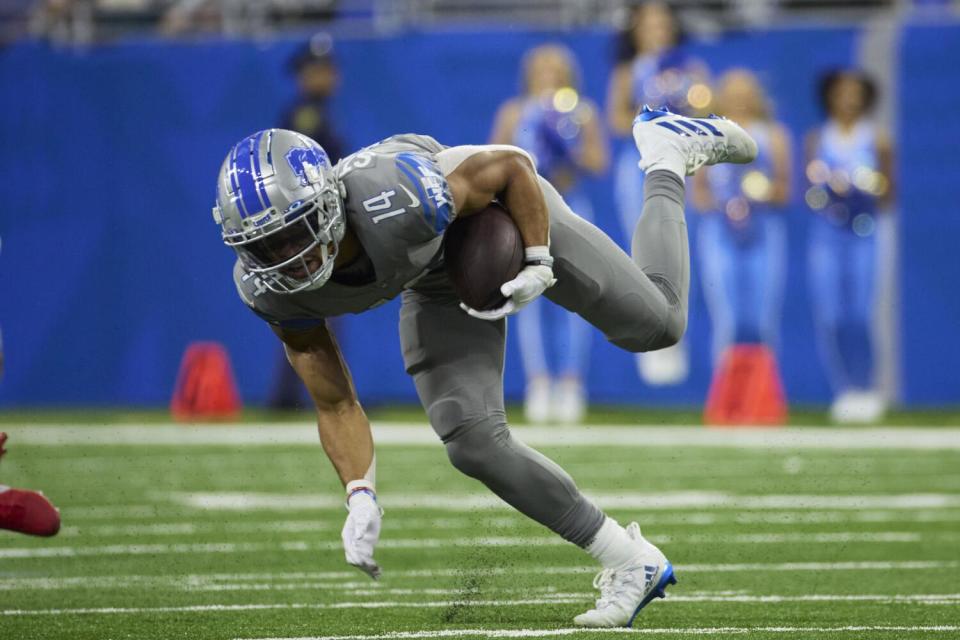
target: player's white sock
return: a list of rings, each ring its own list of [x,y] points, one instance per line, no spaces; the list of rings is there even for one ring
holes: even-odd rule
[[[686,161],[683,155],[679,152],[669,147],[664,149],[658,149],[659,153],[655,156],[647,163],[641,162],[641,164],[645,164],[644,171],[647,175],[655,171],[664,170],[669,171],[679,176],[682,181],[684,180],[686,173],[685,167]]]
[[[624,568],[634,562],[638,554],[637,542],[629,537],[625,529],[616,521],[606,516],[604,522],[591,543],[586,547],[586,551],[605,568],[612,569]]]

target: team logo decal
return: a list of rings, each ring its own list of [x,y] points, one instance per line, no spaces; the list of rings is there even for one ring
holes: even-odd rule
[[[286,153],[285,158],[291,168],[298,177],[302,186],[307,186],[318,183],[323,187],[323,174],[320,167],[330,168],[329,158],[323,150],[317,147],[293,147]]]

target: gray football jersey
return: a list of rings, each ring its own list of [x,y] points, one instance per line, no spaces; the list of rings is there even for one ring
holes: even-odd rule
[[[345,188],[344,209],[347,227],[356,234],[374,268],[373,282],[352,287],[330,280],[320,288],[289,294],[280,294],[269,291],[256,277],[246,272],[238,259],[234,267],[234,280],[241,298],[258,315],[272,324],[292,328],[303,328],[318,324],[323,318],[349,313],[359,313],[390,300],[426,273],[442,264],[442,236],[453,215],[449,187],[435,160],[435,154],[445,148],[429,136],[403,133],[362,149],[344,159],[334,168]]]

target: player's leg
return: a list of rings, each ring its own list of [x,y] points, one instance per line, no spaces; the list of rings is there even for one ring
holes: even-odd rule
[[[459,308],[458,300],[441,273],[417,284],[417,291],[404,292],[400,324],[401,341],[406,369],[413,377],[420,399],[454,466],[463,473],[479,480],[511,506],[578,546],[587,547],[595,538],[604,521],[604,514],[579,491],[570,476],[554,462],[524,444],[511,434],[506,422],[503,398],[503,369],[506,325],[504,321],[490,322],[470,317]]]
[[[610,342],[631,352],[650,351],[675,344],[683,334],[686,324],[687,294],[689,286],[689,264],[685,222],[683,218],[683,183],[677,175],[663,171],[646,176],[647,200],[634,237],[634,251],[636,262],[599,229],[574,214],[549,182],[542,180],[541,184],[551,219],[551,247],[558,284],[544,292],[547,298],[567,309],[575,312],[602,331]]]
[[[639,169],[640,155],[636,147],[624,148],[618,158],[615,170],[615,204],[626,247],[631,244],[643,208],[644,198],[644,173]],[[636,365],[639,377],[649,385],[667,385],[679,383],[687,377],[688,369],[688,357],[685,346],[682,341],[674,345],[653,351],[636,354]],[[570,202],[572,209],[579,213],[574,203]]]
[[[666,112],[645,110],[636,120],[634,134],[645,170],[643,211],[633,234],[631,259],[602,232],[574,215],[553,187],[542,180],[543,191],[551,217],[551,252],[554,257],[558,284],[545,293],[550,299],[578,313],[601,330],[611,342],[629,351],[640,352],[665,348],[677,343],[685,332],[690,278],[687,232],[684,214],[685,196],[684,176],[704,165],[727,161],[748,162],[756,156],[756,144],[743,129],[731,121],[682,118]]]
[[[663,586],[672,579],[672,570],[661,552],[643,539],[636,524],[626,529],[605,515],[581,493],[565,470],[515,438],[506,425],[502,384],[506,322],[488,322],[467,316],[459,307],[459,302],[443,273],[418,282],[416,291],[404,292],[400,328],[405,367],[413,377],[419,397],[454,466],[466,475],[476,478],[514,508],[587,551],[609,572],[628,568],[640,580],[626,587],[626,592],[640,592],[635,602],[606,611],[599,621],[589,620],[595,626],[613,626],[627,623],[638,608],[663,591]]]
[[[696,123],[665,112],[644,112],[635,133],[646,173],[643,211],[633,235],[631,259],[607,235],[574,214],[552,186],[544,180],[541,184],[551,220],[551,247],[557,284],[545,293],[553,301],[576,312],[600,329],[612,343],[632,351],[648,351],[676,344],[685,330],[689,287],[689,261],[684,206],[684,175],[705,164],[729,160],[744,162],[756,157],[756,144],[735,123]],[[643,606],[662,594],[668,584],[675,582],[672,567],[660,550],[643,538],[634,522],[625,530],[614,521],[607,518],[594,543],[608,539],[616,547],[628,548],[633,542],[633,558],[603,573],[597,583],[602,594],[595,608],[575,618],[578,625],[603,627],[629,625]],[[690,142],[684,129],[692,126],[706,139]]]

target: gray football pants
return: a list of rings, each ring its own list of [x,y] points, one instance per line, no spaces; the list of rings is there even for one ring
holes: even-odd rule
[[[503,376],[506,322],[477,320],[463,312],[446,276],[441,272],[426,277],[403,294],[400,318],[400,335],[406,369],[413,379],[432,426],[444,443],[451,462],[459,471],[480,481],[516,509],[581,547],[590,543],[603,521],[603,513],[580,493],[570,476],[558,465],[513,437],[506,423],[503,394]],[[557,284],[545,292],[547,298],[584,318],[603,332],[609,341],[631,352],[655,350],[677,343],[686,328],[689,261],[683,206],[685,189],[679,176],[659,170],[646,177],[644,209],[633,238],[633,260],[598,228],[575,215],[548,181],[541,180],[550,216],[550,238]]]

